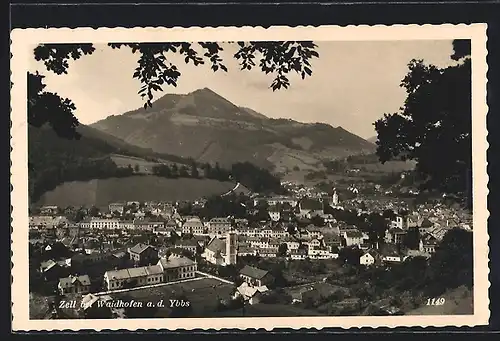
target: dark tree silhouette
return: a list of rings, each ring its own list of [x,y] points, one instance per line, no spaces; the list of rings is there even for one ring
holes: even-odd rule
[[[141,83],[141,87],[138,92],[145,101],[144,108],[151,107],[153,102],[154,92],[163,91],[163,86],[176,86],[181,73],[177,66],[169,62],[169,55],[176,54],[183,56],[186,64],[192,63],[196,66],[208,64],[215,73],[220,70],[228,72],[220,53],[223,49],[219,43],[213,42],[190,43],[186,42],[168,42],[164,43],[108,43],[112,49],[129,48],[132,52],[139,55],[137,67],[133,70],[132,77],[138,79]],[[304,78],[312,74],[310,59],[319,57],[315,43],[308,41],[276,41],[272,42],[259,41],[255,42],[237,42],[238,50],[233,56],[238,62],[241,70],[250,70],[255,67],[274,77],[269,87],[274,91],[291,86],[287,75],[294,72]],[[28,105],[28,122],[38,127],[48,122],[59,135],[69,139],[76,138],[80,136],[75,129],[79,123],[73,112],[76,108],[69,99],[63,99],[56,94],[43,91],[44,86],[41,82],[43,75],[28,73],[29,82]],[[38,61],[43,61],[46,69],[60,75],[68,73],[69,60],[77,60],[85,55],[89,55],[96,51],[92,44],[41,44],[34,49],[34,58]]]
[[[455,288],[461,285],[465,285],[471,288],[473,284],[473,238],[472,233],[458,228],[447,232],[430,261],[430,265],[428,269],[429,274],[436,282],[439,282],[440,289],[443,290],[446,288]],[[434,279],[439,278],[439,281]]]
[[[285,243],[279,245],[278,252],[279,256],[283,257],[286,256],[288,249],[287,244]]]
[[[471,61],[468,55],[470,51],[470,41],[454,41],[455,54],[451,57],[460,61],[456,65],[441,69],[435,66],[426,64],[421,60],[413,60],[408,64],[409,72],[400,84],[407,91],[407,98],[399,113],[385,114],[383,118],[374,123],[378,135],[377,154],[383,163],[392,159],[413,160],[417,161],[416,171],[423,178],[422,189],[437,190],[456,194],[468,191],[471,178]]]
[[[192,178],[199,178],[199,172],[196,164],[193,160],[191,163],[191,170],[190,174]]]
[[[44,91],[46,85],[42,83],[44,76],[36,72],[36,74],[28,73],[28,78],[27,82],[28,86],[28,123],[33,126],[39,128],[48,123],[56,133],[61,137],[69,139],[80,139],[80,134],[75,130],[79,123],[73,112],[76,108],[74,104],[71,100],[62,98],[56,93],[48,92]]]

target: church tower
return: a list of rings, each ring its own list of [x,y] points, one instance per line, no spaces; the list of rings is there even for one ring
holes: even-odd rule
[[[333,206],[337,206],[339,202],[339,198],[335,188],[334,187],[334,192],[332,196],[332,204]]]
[[[235,232],[231,231],[227,233],[226,240],[226,248],[225,261],[226,265],[231,265],[229,264],[235,265],[237,260],[237,236]]]

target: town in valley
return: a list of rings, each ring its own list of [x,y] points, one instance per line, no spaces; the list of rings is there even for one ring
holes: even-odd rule
[[[257,193],[225,193],[215,198],[201,198],[192,202],[140,202],[134,201],[109,203],[107,209],[48,206],[39,207],[30,216],[30,286],[34,309],[40,313],[36,318],[103,318],[191,316],[241,316],[308,315],[405,314],[426,305],[427,297],[399,297],[391,293],[378,292],[365,281],[372,270],[382,269],[386,272],[395,271],[415,259],[430,260],[446,234],[456,230],[470,232],[473,227],[470,212],[441,198],[434,199],[428,202],[416,203],[417,194],[396,195],[394,186],[389,189],[376,184],[372,188],[351,185],[325,192],[317,188],[283,182],[287,195],[262,196]],[[236,204],[239,208],[232,215],[218,216],[209,208],[210,202],[224,202]],[[105,303],[116,300],[144,303],[116,305]],[[146,302],[167,301],[163,306]]]

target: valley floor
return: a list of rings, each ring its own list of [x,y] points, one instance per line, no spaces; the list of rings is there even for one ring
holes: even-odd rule
[[[86,206],[87,207],[94,206],[107,208],[110,202],[135,201],[161,201],[194,200],[207,196],[223,194],[231,190],[235,187],[235,183],[231,182],[224,182],[208,179],[194,179],[188,178],[170,179],[147,175],[122,178],[96,179],[89,181],[77,181],[64,183],[53,190],[44,194],[37,204],[43,205],[46,203],[63,207],[70,205],[76,207]],[[237,190],[245,191],[244,187],[240,185]]]

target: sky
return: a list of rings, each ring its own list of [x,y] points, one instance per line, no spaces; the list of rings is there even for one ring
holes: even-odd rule
[[[177,87],[163,87],[163,93],[156,93],[155,99],[167,93],[185,94],[201,88],[207,87],[237,105],[247,107],[273,118],[289,118],[303,122],[320,122],[342,127],[364,138],[370,138],[376,134],[372,123],[387,113],[396,112],[403,105],[406,94],[399,84],[408,71],[407,64],[412,59],[420,59],[441,67],[452,64],[452,40],[428,41],[317,42],[319,57],[311,61],[313,75],[303,80],[297,76],[290,77],[291,87],[273,92],[269,87],[273,79],[272,75],[266,75],[258,70],[240,71],[237,61],[232,57],[237,47],[225,44],[221,55],[229,72],[213,72],[208,65],[195,66],[184,63],[182,56],[167,54],[168,60],[177,66],[181,74]],[[39,70],[45,77],[46,90],[71,99],[77,108],[75,114],[81,123],[88,124],[101,120],[110,115],[118,115],[141,107],[144,102],[138,94],[140,83],[132,75],[137,64],[138,54],[133,55],[130,49],[113,50],[105,45],[96,45],[96,51],[91,55],[69,63],[68,74],[59,75],[46,71],[42,62],[36,62],[33,57],[29,71]]]

